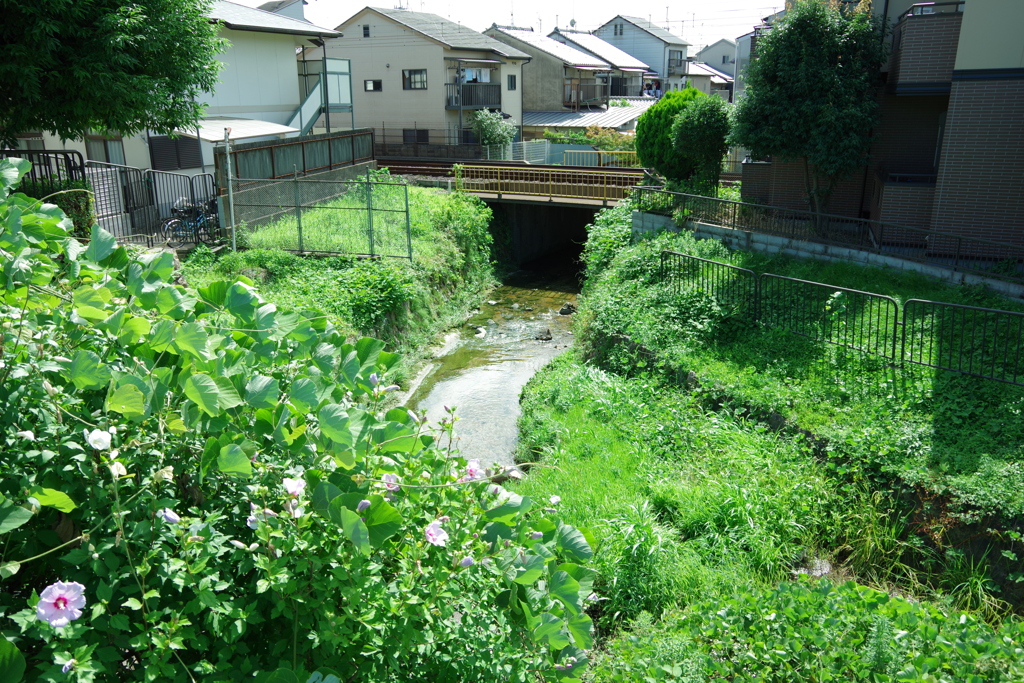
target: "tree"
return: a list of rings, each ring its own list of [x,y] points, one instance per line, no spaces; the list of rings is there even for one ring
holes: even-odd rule
[[[671,130],[671,136],[676,154],[688,160],[694,170],[689,183],[692,188],[702,192],[712,192],[717,186],[720,177],[722,160],[728,150],[728,140],[730,125],[728,106],[721,98],[716,96],[695,98],[676,115]]]
[[[501,113],[484,110],[478,110],[473,117],[472,125],[480,144],[485,146],[494,145],[508,145],[515,139],[518,129],[513,121],[505,119]]]
[[[636,150],[641,162],[645,167],[652,168],[670,180],[685,180],[691,176],[694,169],[689,160],[681,157],[675,153],[671,137],[672,125],[675,117],[689,102],[706,95],[695,88],[689,87],[683,90],[666,93],[639,118],[636,128]]]
[[[4,44],[4,56],[0,63],[0,147],[13,145],[19,132],[38,130],[48,131],[66,139],[80,138],[91,130],[115,131],[127,136],[147,129],[169,134],[177,127],[194,127],[204,111],[198,98],[215,87],[220,64],[215,58],[223,42],[217,37],[218,27],[207,18],[208,0],[47,0],[43,2],[0,1],[0,44]]]
[[[834,1],[798,0],[773,29],[757,41],[757,52],[746,73],[747,92],[737,105],[733,142],[748,149],[753,157],[771,157],[787,161],[802,161],[808,202],[814,213],[825,213],[836,185],[866,162],[872,129],[876,125],[878,104],[874,94],[880,82],[880,70],[886,56],[881,39],[882,24],[871,16],[870,1],[841,6]]]

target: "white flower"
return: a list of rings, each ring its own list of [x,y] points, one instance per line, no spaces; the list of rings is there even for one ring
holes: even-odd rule
[[[237,540],[232,539],[228,542],[235,547],[242,550],[248,550],[248,547],[243,543]]]
[[[16,432],[16,436],[25,439],[29,441],[35,441],[35,436],[33,432],[29,430],[22,431]]]
[[[111,442],[111,437],[110,433],[103,430],[96,429],[91,432],[87,430],[82,430],[88,444],[93,448],[97,450],[106,450],[110,448]]]
[[[157,482],[164,481],[172,481],[174,475],[173,470],[173,466],[168,466],[156,471],[153,475],[153,480]]]
[[[108,429],[109,434],[114,435],[117,433],[117,427],[115,426],[110,426]]]
[[[109,468],[114,478],[116,479],[127,476],[128,473],[125,467],[121,462],[117,461],[110,462]]]
[[[560,496],[556,495],[552,495],[549,499],[550,505],[554,506],[558,505],[561,501],[561,500]]]
[[[306,482],[300,479],[283,478],[283,484],[288,494],[294,497],[301,495],[305,488]]]

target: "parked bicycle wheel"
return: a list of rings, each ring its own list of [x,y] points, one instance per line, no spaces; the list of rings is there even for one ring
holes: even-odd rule
[[[181,246],[185,240],[188,229],[183,221],[176,218],[166,220],[161,227],[162,234],[168,246],[172,248],[176,248]]]
[[[212,218],[208,215],[204,215],[197,219],[195,227],[195,238],[196,244],[211,244],[214,240],[215,228],[215,224]]]

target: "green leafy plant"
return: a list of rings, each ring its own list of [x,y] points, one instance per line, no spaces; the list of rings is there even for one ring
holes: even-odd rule
[[[647,109],[637,122],[635,136],[637,153],[643,165],[648,168],[652,168],[665,177],[672,180],[688,179],[694,172],[695,168],[691,160],[678,154],[673,145],[672,127],[676,117],[690,102],[707,96],[696,88],[689,87],[682,90],[666,92],[658,102]]]
[[[4,679],[143,680],[290,680],[403,681],[480,680],[500,671],[504,680],[578,680],[594,638],[585,608],[596,574],[589,566],[595,542],[589,531],[565,524],[555,504],[545,508],[488,480],[501,471],[463,460],[453,448],[454,413],[433,428],[404,407],[384,408],[388,372],[399,359],[374,338],[350,341],[319,310],[269,304],[244,275],[191,288],[176,283],[171,253],[130,251],[96,225],[87,247],[68,235],[72,223],[60,210],[12,191],[29,166],[23,160],[1,160],[0,165],[0,225],[3,364],[0,368],[0,406],[4,428],[0,443],[0,615],[0,670]]]
[[[508,145],[513,141],[518,133],[518,129],[514,121],[506,119],[500,112],[485,110],[478,110],[472,117],[471,124],[479,143],[484,146],[495,145]]]
[[[671,133],[672,142],[676,153],[687,159],[694,169],[692,176],[689,180],[691,185],[713,196],[718,185],[721,169],[722,160],[728,150],[727,140],[730,132],[730,123],[728,105],[719,97],[701,97],[692,101],[677,114],[672,124]]]

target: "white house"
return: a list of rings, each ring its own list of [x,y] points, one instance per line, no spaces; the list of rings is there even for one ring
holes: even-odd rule
[[[643,18],[622,15],[618,15],[594,31],[595,35],[650,67],[649,80],[658,80],[662,90],[666,92],[685,88],[687,80],[686,66],[688,42],[664,29]]]
[[[736,42],[732,40],[723,38],[705,47],[695,54],[696,61],[702,62],[731,77],[735,77]]]
[[[90,134],[85,140],[64,141],[47,133],[26,133],[25,138],[36,142],[25,147],[77,150],[89,160],[194,174],[212,166],[214,143],[224,140],[224,128],[230,128],[232,141],[248,141],[298,135],[300,130],[293,122],[306,94],[296,59],[297,50],[314,42],[339,35],[335,31],[313,25],[302,19],[248,7],[224,0],[215,0],[208,15],[211,21],[221,24],[219,36],[229,42],[227,49],[216,58],[223,64],[216,89],[199,97],[207,110],[197,130],[179,130],[176,138],[147,131],[131,136]],[[302,0],[296,0],[283,6],[294,14],[296,7],[301,10]],[[317,71],[323,62],[316,62]]]

